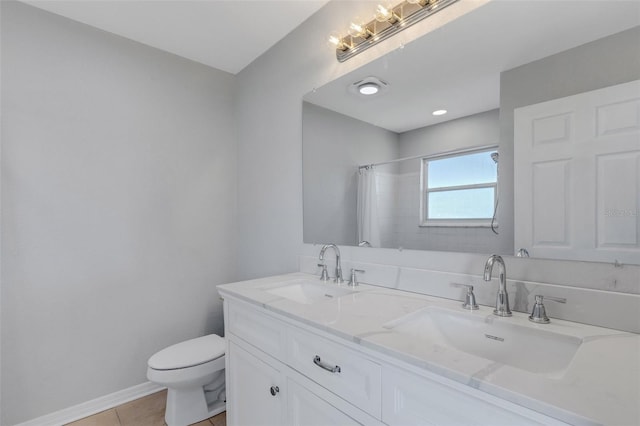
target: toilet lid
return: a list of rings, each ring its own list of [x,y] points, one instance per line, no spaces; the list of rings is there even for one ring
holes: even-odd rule
[[[179,343],[168,347],[158,352],[151,357],[148,362],[148,367],[158,370],[165,370],[185,368],[205,363],[220,357],[225,354],[225,340],[216,334],[212,334]]]

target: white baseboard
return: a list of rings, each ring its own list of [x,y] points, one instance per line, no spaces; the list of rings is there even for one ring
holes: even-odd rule
[[[89,416],[106,410],[122,404],[162,390],[164,388],[152,382],[146,382],[141,384],[94,399],[50,414],[43,416],[15,425],[16,426],[60,426]]]

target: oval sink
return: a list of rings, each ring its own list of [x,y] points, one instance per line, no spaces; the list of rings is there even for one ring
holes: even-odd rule
[[[438,307],[428,307],[383,325],[394,332],[439,345],[452,348],[469,354],[538,374],[563,374],[571,362],[583,340],[575,336],[565,335],[542,329],[535,325],[527,326],[513,323],[511,318],[500,318],[475,312],[460,312]]]
[[[355,291],[342,287],[338,287],[337,285],[328,283],[314,282],[307,280],[302,279],[285,282],[282,286],[266,289],[265,292],[303,304],[312,304],[321,301],[353,293]]]

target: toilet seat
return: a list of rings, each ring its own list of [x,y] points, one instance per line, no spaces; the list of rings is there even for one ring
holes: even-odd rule
[[[148,367],[155,370],[172,370],[188,368],[204,364],[221,357],[225,354],[225,340],[216,334],[212,334],[179,343],[166,348],[153,355],[148,361]]]

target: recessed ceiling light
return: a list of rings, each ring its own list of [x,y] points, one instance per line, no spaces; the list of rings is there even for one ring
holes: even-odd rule
[[[358,86],[358,90],[360,94],[365,95],[372,95],[376,94],[380,90],[380,86],[378,84],[371,82],[367,83],[365,83]]]
[[[437,110],[432,112],[432,115],[437,116],[443,115],[447,113],[447,110],[441,109],[442,110]]]

